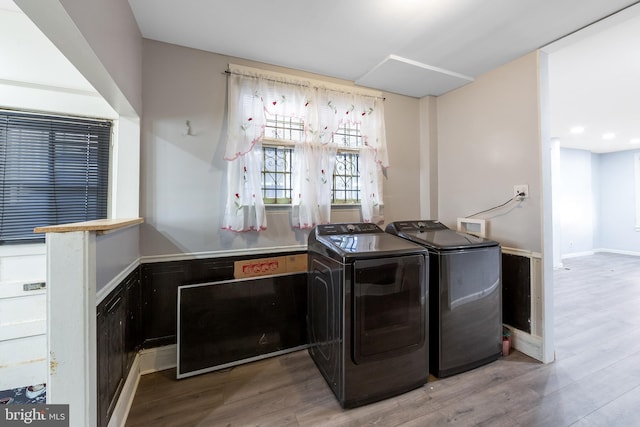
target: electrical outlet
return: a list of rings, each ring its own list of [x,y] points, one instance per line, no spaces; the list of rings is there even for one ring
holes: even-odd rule
[[[529,197],[529,190],[528,185],[524,184],[520,185],[514,185],[514,197],[518,197],[518,200],[522,200]],[[524,195],[523,196],[520,194],[524,193]]]

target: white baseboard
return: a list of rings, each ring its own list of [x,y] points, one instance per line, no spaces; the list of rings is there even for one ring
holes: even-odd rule
[[[511,333],[513,348],[539,361],[544,362],[543,351],[543,342],[542,337],[535,336],[507,325],[505,326]]]
[[[141,350],[136,356],[108,424],[108,427],[124,427],[126,423],[135,395],[141,376],[147,374],[163,370],[172,368],[176,366],[176,345],[170,345],[162,347]]]
[[[578,252],[574,253],[562,254],[560,259],[568,259],[573,258],[593,255],[599,253],[610,253],[614,254],[636,256],[640,256],[640,252],[635,251],[623,250],[612,249],[606,248],[596,248],[591,251]]]
[[[640,256],[640,252],[635,251],[621,250],[611,249],[602,248],[598,249],[595,249],[594,252],[599,253],[608,253],[624,255],[636,256]]]
[[[140,355],[138,354],[135,358],[113,412],[109,421],[107,427],[124,427],[131,407],[133,402],[140,378]]]
[[[307,245],[291,245],[289,246],[265,247],[235,250],[211,251],[161,255],[143,256],[139,259],[141,264],[149,263],[178,261],[198,259],[204,259],[237,256],[245,256],[269,254],[284,253],[302,251],[307,251]]]
[[[561,259],[567,259],[581,257],[593,255],[597,251],[584,251],[582,252],[578,252],[563,254],[561,255]]]
[[[139,352],[139,355],[141,359],[140,368],[140,375],[143,375],[167,369],[175,368],[177,364],[177,346],[174,344],[161,347],[146,349]]]

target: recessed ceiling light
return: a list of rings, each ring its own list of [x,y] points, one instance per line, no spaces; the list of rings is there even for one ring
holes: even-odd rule
[[[610,133],[606,133],[602,134],[602,139],[606,140],[610,140],[615,138],[615,133],[609,132]]]
[[[575,134],[580,134],[584,132],[584,127],[580,126],[575,126],[570,129],[570,133]]]
[[[632,144],[640,144],[640,138],[634,138],[629,141]]]

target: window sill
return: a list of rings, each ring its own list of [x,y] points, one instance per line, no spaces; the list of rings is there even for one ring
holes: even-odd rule
[[[360,208],[361,204],[359,203],[354,203],[352,204],[333,204],[331,205],[331,209],[343,209],[356,208]],[[277,210],[278,209],[287,209],[292,207],[292,205],[290,204],[264,204],[265,208]]]

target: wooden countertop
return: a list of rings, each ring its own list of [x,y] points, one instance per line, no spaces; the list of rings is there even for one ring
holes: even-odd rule
[[[111,231],[142,223],[145,220],[142,218],[130,218],[126,219],[102,219],[90,221],[56,225],[50,226],[37,227],[34,229],[34,233],[58,233],[80,231],[89,231],[104,232]]]

